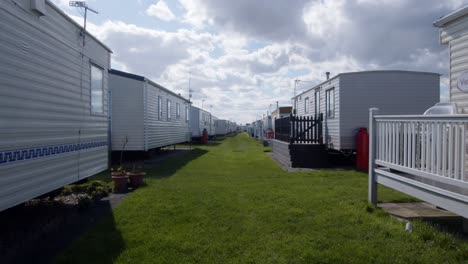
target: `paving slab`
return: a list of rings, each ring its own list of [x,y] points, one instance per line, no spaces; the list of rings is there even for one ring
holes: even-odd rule
[[[455,214],[437,207],[433,205],[423,202],[417,202],[413,203],[382,203],[378,205],[378,206],[391,215],[399,218],[407,220],[420,219],[428,219],[426,218],[434,219],[438,219],[442,218],[447,219],[454,218],[452,219],[461,218],[461,217]]]

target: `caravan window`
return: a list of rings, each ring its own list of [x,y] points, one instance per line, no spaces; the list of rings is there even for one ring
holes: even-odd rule
[[[163,116],[162,109],[162,97],[160,96],[158,96],[158,120],[161,120]]]
[[[333,88],[326,91],[326,114],[327,118],[334,118],[335,116],[335,89]]]
[[[178,103],[176,103],[176,118],[180,118],[180,104]]]
[[[185,115],[185,121],[188,122],[189,120],[189,106],[186,106],[185,109],[185,113],[186,117]]]
[[[304,104],[304,109],[305,113],[309,113],[309,98],[306,98]]]
[[[318,89],[316,89],[314,95],[314,115],[317,116],[320,114],[320,90]]]
[[[167,119],[170,120],[172,115],[171,110],[171,102],[168,98],[167,101]]]
[[[104,74],[103,69],[97,67],[93,65],[91,65],[91,113],[94,114],[103,114],[104,112],[104,88],[103,84]]]
[[[297,97],[295,98],[294,99],[294,107],[293,114],[297,114],[297,105],[298,101]]]

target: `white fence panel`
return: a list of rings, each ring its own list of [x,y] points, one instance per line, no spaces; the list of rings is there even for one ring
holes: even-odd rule
[[[388,167],[395,169],[406,168],[414,170],[434,176],[442,177],[465,182],[467,178],[465,174],[466,168],[465,160],[466,154],[466,126],[468,123],[468,115],[457,115],[455,116],[375,116],[376,130],[375,128],[376,151],[375,164]]]

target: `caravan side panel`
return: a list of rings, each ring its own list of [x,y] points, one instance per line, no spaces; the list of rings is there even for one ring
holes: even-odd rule
[[[210,127],[209,136],[215,136],[216,134],[216,130],[218,117],[217,119],[215,116],[211,115],[210,123]]]
[[[468,114],[468,93],[461,92],[457,87],[458,78],[464,73],[468,71],[468,17],[465,16],[448,24],[443,28],[441,30],[441,39],[443,44],[449,44],[450,66],[450,82],[449,84],[450,102],[456,103],[458,108],[458,113],[463,114]],[[465,156],[465,169],[468,163],[468,155]],[[468,140],[468,136],[467,134],[466,140]]]
[[[194,137],[201,137],[200,122],[200,114],[201,110],[199,108],[195,107],[192,106],[190,109],[190,128],[191,136]]]
[[[430,107],[439,102],[440,80],[439,74],[392,71],[387,72],[367,72],[351,74],[344,74],[340,76],[341,90],[340,96],[341,100],[341,149],[355,149],[356,134],[361,126],[367,129],[369,121],[369,109],[374,107],[379,108],[379,114],[390,115],[403,115],[422,114]]]
[[[144,112],[143,101],[144,97],[143,92],[143,81],[136,80],[109,73],[109,86],[111,90],[112,106],[112,131],[112,151],[118,151],[122,150],[129,151],[140,151],[144,150]]]
[[[296,112],[298,116],[314,116],[322,113],[324,118],[323,128],[324,142],[329,148],[336,149],[340,149],[340,114],[340,104],[341,100],[340,93],[340,82],[338,77],[335,77],[315,89],[312,89],[304,93],[297,98],[297,107]],[[326,113],[326,90],[334,89],[335,114],[333,118],[327,118]],[[318,91],[317,95],[318,97],[318,107],[319,111],[316,112],[315,99],[315,91]],[[308,102],[307,108],[306,106],[306,102]]]
[[[202,110],[200,110],[200,117],[199,122],[200,132],[202,136],[203,130],[205,130],[206,128],[206,130],[209,134],[210,128],[210,119],[211,115],[209,112]]]
[[[464,93],[460,91],[457,87],[457,81],[460,75],[468,71],[468,35],[455,39],[450,42],[450,65],[451,69],[450,74],[450,101],[457,104],[459,113],[464,114],[468,114],[468,93]],[[468,18],[463,19],[468,21]]]
[[[440,40],[441,44],[447,44],[453,40],[457,39],[461,36],[465,36],[465,38],[468,34],[468,18],[465,16],[450,23],[444,27],[440,29]]]
[[[222,120],[218,119],[217,121],[216,119],[216,135],[226,135],[227,133],[227,122],[226,120]]]
[[[166,91],[151,83],[146,83],[146,111],[145,126],[146,146],[146,150],[182,143],[188,141],[189,128],[189,124],[186,117],[185,107],[188,106],[188,102]],[[162,116],[158,116],[158,98],[161,98],[162,106]],[[169,116],[168,114],[168,99],[170,102]],[[177,105],[179,105],[179,109],[177,112]]]
[[[87,47],[82,51],[79,28],[46,0],[46,15],[40,18],[33,13],[25,12],[30,9],[30,0],[17,0],[13,1],[0,1],[0,171],[0,211],[107,169],[108,160],[108,95],[107,72],[110,60],[110,52],[91,38],[87,38]],[[102,114],[91,114],[91,64],[102,69],[102,85],[103,89]]]

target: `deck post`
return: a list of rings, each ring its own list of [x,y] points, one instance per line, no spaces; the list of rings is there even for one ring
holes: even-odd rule
[[[377,182],[374,170],[375,165],[376,133],[376,126],[375,115],[378,111],[378,108],[370,108],[369,111],[369,169],[368,167],[369,182],[368,199],[371,204],[377,205]]]

